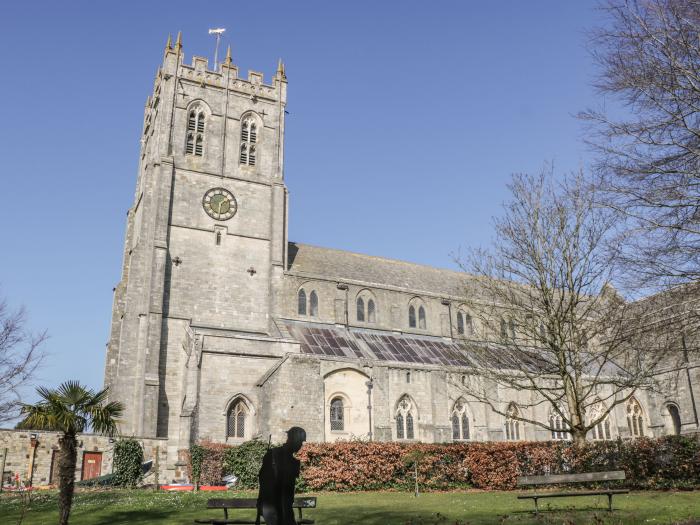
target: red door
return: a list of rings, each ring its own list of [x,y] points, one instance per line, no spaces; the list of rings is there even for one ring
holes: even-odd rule
[[[84,480],[95,478],[100,476],[101,472],[102,452],[84,452],[82,468],[82,475],[81,479]]]

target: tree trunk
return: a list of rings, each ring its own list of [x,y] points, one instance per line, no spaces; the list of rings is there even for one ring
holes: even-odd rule
[[[59,473],[59,525],[68,525],[69,517],[71,509],[74,490],[76,460],[77,462],[76,437],[74,434],[64,434],[60,442]]]
[[[571,429],[571,434],[573,442],[578,446],[583,446],[586,442],[586,436],[588,432],[576,429]]]

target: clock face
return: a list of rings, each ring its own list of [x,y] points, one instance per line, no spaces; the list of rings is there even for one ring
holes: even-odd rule
[[[232,193],[223,188],[213,188],[206,192],[203,199],[203,208],[208,215],[214,219],[224,221],[232,218],[237,213],[237,203]]]

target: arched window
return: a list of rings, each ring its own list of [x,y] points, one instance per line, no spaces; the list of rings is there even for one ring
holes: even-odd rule
[[[516,328],[515,321],[511,318],[508,323],[509,332],[510,338],[514,340],[516,336]]]
[[[300,289],[298,293],[298,314],[301,315],[306,315],[307,311],[307,305],[306,294],[304,290],[305,289]]]
[[[240,162],[242,165],[255,166],[256,163],[257,125],[255,119],[250,116],[243,119],[241,123],[241,137]]]
[[[406,383],[409,384],[411,383],[411,372],[409,371],[407,372],[406,373]]]
[[[318,298],[316,293],[314,289],[310,294],[310,311],[309,315],[313,317],[317,317],[318,315]]]
[[[458,310],[457,315],[457,331],[458,335],[473,335],[473,328],[472,319],[470,315],[462,310]]]
[[[644,419],[641,405],[633,396],[627,403],[627,408],[626,406],[628,426],[631,436],[635,438],[644,436]]]
[[[515,418],[519,417],[519,410],[515,404],[511,403],[506,413],[505,423],[506,439],[510,441],[515,441],[520,440],[520,421]]]
[[[376,312],[375,303],[373,299],[369,299],[367,305],[367,321],[370,323],[375,323],[376,321]]]
[[[472,318],[470,314],[465,314],[465,334],[468,335],[473,335],[474,333],[474,328]]]
[[[344,431],[344,411],[343,402],[340,397],[336,397],[331,401],[330,406],[330,427],[332,431]]]
[[[506,339],[507,337],[507,324],[505,320],[506,319],[501,319],[500,324],[500,335],[502,339]]]
[[[403,396],[398,403],[396,413],[397,439],[414,439],[414,417],[412,403],[407,396]]]
[[[674,435],[680,435],[681,431],[681,422],[680,413],[677,405],[673,404],[667,404],[666,407],[669,413],[671,420],[673,432]]]
[[[467,414],[466,404],[462,400],[458,400],[453,408],[451,422],[452,420],[452,436],[453,440],[466,440],[470,439],[470,433],[469,418]]]
[[[414,328],[416,327],[416,315],[415,308],[412,304],[410,307],[409,305],[409,327]]]
[[[248,412],[246,405],[242,400],[238,399],[230,406],[227,416],[227,437],[232,438],[245,438],[246,434],[246,427]]]
[[[606,416],[604,420],[600,422],[590,431],[590,435],[591,439],[598,441],[611,439],[610,422],[609,417]]]
[[[567,427],[560,413],[555,410],[552,410],[549,417],[549,424],[551,428],[551,440],[565,440],[569,439],[569,432],[567,431]]]
[[[594,426],[589,432],[589,436],[593,441],[612,440],[610,417],[608,412],[605,417]],[[597,420],[601,415],[605,409],[603,403],[599,401],[593,407],[591,414],[591,421]]]
[[[205,128],[205,112],[200,108],[194,108],[189,111],[188,118],[186,141],[186,155],[203,156],[203,143]]]
[[[358,297],[356,302],[357,310],[357,321],[364,322],[365,320],[365,313],[364,300],[360,297]]]
[[[420,329],[426,329],[426,315],[425,310],[422,305],[421,307],[420,305],[418,312],[418,324]]]

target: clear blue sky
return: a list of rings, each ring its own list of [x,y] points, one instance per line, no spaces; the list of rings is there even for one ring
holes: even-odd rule
[[[545,161],[553,161],[560,172],[586,166],[589,154],[581,143],[582,127],[572,115],[596,102],[591,84],[594,72],[584,33],[601,20],[593,1],[345,1],[113,1],[5,2],[0,20],[0,48],[3,52],[0,92],[3,104],[0,144],[2,186],[0,190],[0,290],[12,304],[28,307],[31,328],[49,330],[48,357],[39,380],[52,385],[74,377],[95,388],[102,386],[105,346],[108,336],[113,288],[119,280],[126,214],[133,197],[144,102],[151,91],[167,35],[182,30],[187,62],[193,54],[213,57],[213,39],[206,34],[209,27],[227,27],[223,48],[230,43],[239,69],[263,71],[268,82],[282,56],[290,79],[286,150],[286,179],[290,192],[290,240],[452,268],[451,252],[489,242],[492,217],[506,198],[505,184],[512,173],[538,171]]]

